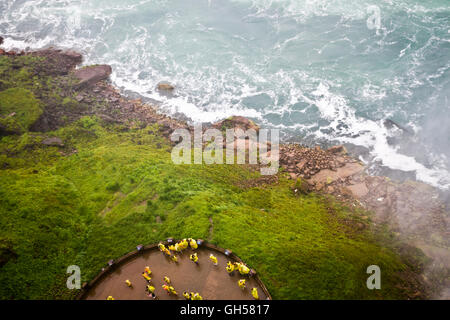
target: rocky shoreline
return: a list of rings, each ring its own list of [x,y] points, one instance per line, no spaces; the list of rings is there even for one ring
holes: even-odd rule
[[[360,207],[373,212],[372,217],[362,216],[359,227],[363,229],[367,227],[366,221],[372,220],[377,225],[387,225],[403,241],[412,247],[420,249],[431,259],[423,273],[424,281],[432,288],[436,290],[434,298],[450,299],[450,213],[444,202],[439,196],[438,190],[423,183],[408,181],[403,183],[392,181],[386,177],[370,176],[365,171],[365,167],[357,160],[348,155],[344,146],[336,146],[325,150],[319,147],[312,148],[293,143],[280,145],[280,165],[294,182],[293,192],[313,192],[330,195],[348,205],[356,208]],[[63,108],[49,96],[43,95],[39,98],[46,104],[43,113],[30,129],[39,132],[48,132],[88,115],[94,115],[106,122],[123,125],[125,130],[131,126],[140,126],[144,128],[150,124],[158,124],[161,134],[168,139],[175,129],[182,128],[193,130],[186,122],[175,119],[160,113],[156,107],[144,103],[139,99],[130,99],[123,96],[108,80],[112,71],[110,66],[100,65],[77,68],[82,62],[82,55],[72,51],[65,51],[51,48],[32,52],[6,52],[0,48],[0,55],[43,57],[45,62],[36,73],[55,77],[62,95],[67,97],[67,106]],[[242,117],[233,117],[227,120],[231,126],[246,128],[255,124]],[[64,145],[64,141],[52,139],[42,143],[58,146]],[[162,84],[161,90],[174,90],[170,84]],[[0,126],[0,135],[12,134]],[[210,125],[220,127],[222,122]],[[301,185],[301,190],[294,186]],[[423,294],[417,291],[416,296]],[[0,46],[3,40],[0,36]]]

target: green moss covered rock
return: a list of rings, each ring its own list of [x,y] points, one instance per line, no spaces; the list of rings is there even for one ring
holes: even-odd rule
[[[32,92],[26,89],[20,88],[12,88],[0,92],[0,132],[4,134],[13,133],[18,134],[26,132],[32,124],[36,122],[43,112],[40,101],[36,98]]]
[[[311,192],[312,190],[312,186],[304,179],[298,178],[292,187],[294,194],[298,195],[302,194],[305,195]]]

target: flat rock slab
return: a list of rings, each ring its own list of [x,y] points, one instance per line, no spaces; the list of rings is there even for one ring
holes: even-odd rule
[[[358,173],[363,172],[364,168],[361,164],[357,163],[347,163],[346,165],[334,171],[327,169],[322,170],[318,173],[313,176],[308,182],[317,184],[321,183],[326,184],[331,183],[341,178],[343,179],[351,176]]]
[[[365,183],[363,183],[365,182],[353,185],[347,187],[355,197],[360,198],[365,197],[368,193],[369,191]]]
[[[77,88],[80,89],[85,88],[91,86],[100,81],[107,79],[111,75],[112,71],[111,66],[107,65],[99,65],[95,66],[91,66],[82,68],[74,71],[74,75],[79,81]]]
[[[60,138],[56,137],[49,137],[51,138],[46,138],[46,139],[42,141],[42,144],[49,146],[56,146],[63,147],[64,145],[63,141]]]
[[[184,300],[183,291],[197,292],[206,300],[254,300],[250,292],[253,287],[257,287],[260,300],[266,300],[267,298],[262,289],[254,278],[242,277],[235,271],[234,276],[229,276],[225,268],[229,258],[221,253],[206,247],[201,247],[196,250],[200,261],[198,265],[189,260],[189,256],[194,252],[190,249],[178,256],[179,264],[173,262],[157,249],[146,252],[117,267],[114,271],[101,280],[98,284],[89,291],[85,299],[90,300],[105,300],[109,295],[118,300],[153,300],[146,295],[145,290],[147,283],[141,274],[148,265],[152,272],[151,283],[155,288],[155,294],[159,300]],[[171,284],[177,292],[179,296],[168,295],[162,288],[164,276],[171,278]],[[246,289],[242,290],[237,286],[240,278],[246,279]],[[212,253],[218,258],[218,266],[214,266],[208,257]],[[124,280],[130,280],[133,286],[132,288],[127,287]]]

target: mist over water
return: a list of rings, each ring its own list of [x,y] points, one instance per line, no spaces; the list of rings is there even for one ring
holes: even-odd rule
[[[264,126],[281,128],[285,140],[294,137],[299,141],[305,137],[337,143],[350,143],[368,149],[363,158],[376,174],[382,167],[409,172],[417,179],[444,189],[450,188],[450,4],[447,0],[422,1],[410,0],[285,0],[91,0],[0,0],[0,34],[8,37],[4,45],[9,49],[41,48],[52,45],[79,50],[86,55],[86,64],[107,63],[113,66],[112,82],[125,90],[159,101],[164,112],[186,116],[194,122],[211,122],[233,115],[241,115],[253,118]],[[162,96],[154,89],[159,81],[169,81],[177,86],[174,97]],[[381,24],[379,29],[368,28],[371,5],[380,8]],[[385,119],[390,119],[407,130],[384,126]]]

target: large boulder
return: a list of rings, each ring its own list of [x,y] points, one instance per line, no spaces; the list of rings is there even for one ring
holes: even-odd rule
[[[247,131],[245,130],[253,129],[257,132],[259,132],[260,127],[253,122],[253,121],[241,116],[233,116],[213,124],[213,127],[222,131],[224,131],[227,129],[237,129],[237,128]]]
[[[100,81],[105,80],[111,75],[112,71],[111,66],[107,65],[98,65],[94,66],[90,66],[79,69],[74,71],[74,76],[80,81],[77,85],[77,89],[83,89],[87,87],[93,86],[95,84]]]
[[[167,82],[161,82],[157,85],[157,89],[160,91],[172,91],[176,88],[173,85]]]

